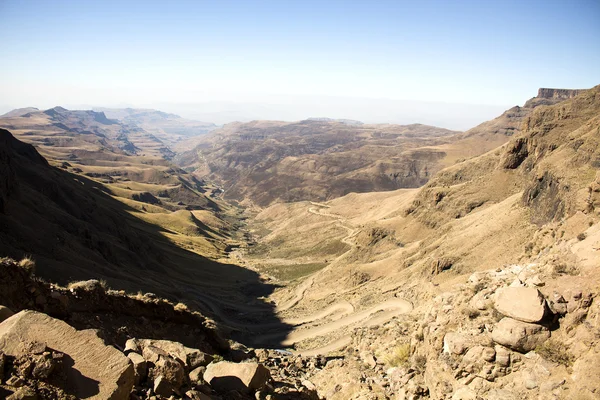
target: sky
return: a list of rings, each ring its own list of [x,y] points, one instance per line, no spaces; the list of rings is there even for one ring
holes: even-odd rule
[[[436,122],[449,128],[464,129],[534,97],[539,87],[587,88],[600,84],[600,0],[492,1],[406,0],[336,1],[288,0],[268,1],[59,1],[0,0],[0,52],[3,60],[0,69],[0,111],[27,106],[47,108],[59,105],[70,107],[121,106],[154,107],[196,118],[214,118],[211,122],[223,123],[233,119],[299,119],[307,117],[351,118],[374,122]]]

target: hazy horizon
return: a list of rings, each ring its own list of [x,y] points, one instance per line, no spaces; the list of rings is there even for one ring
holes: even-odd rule
[[[199,120],[221,124],[236,120],[265,119],[296,120],[311,117],[345,118],[377,123],[422,123],[463,130],[494,117],[506,109],[535,96],[539,87],[588,88],[600,83],[600,2],[585,0],[562,3],[530,2],[429,1],[329,2],[303,1],[141,2],[15,1],[0,1],[0,20],[5,28],[0,45],[5,58],[0,79],[1,111],[30,106],[45,108],[61,105],[70,108],[74,106],[154,108]]]

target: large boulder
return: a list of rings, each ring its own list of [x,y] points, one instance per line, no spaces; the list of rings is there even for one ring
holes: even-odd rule
[[[534,349],[550,337],[550,331],[545,327],[540,325],[528,323],[505,317],[497,324],[492,333],[492,340],[497,343],[519,352],[525,353]]]
[[[262,389],[265,385],[270,377],[268,369],[261,364],[255,362],[235,363],[224,361],[223,362],[213,363],[208,365],[204,374],[204,380],[211,385],[211,387],[220,392],[235,391],[246,393]]]
[[[545,299],[538,289],[529,287],[506,287],[500,289],[496,292],[494,305],[497,311],[506,316],[524,322],[536,323],[541,321],[544,317],[547,309]]]
[[[15,357],[20,357],[28,354],[28,348],[31,343],[45,343],[47,347],[53,350],[64,353],[62,364],[66,378],[62,390],[79,398],[121,400],[128,399],[134,382],[134,373],[133,366],[125,355],[113,347],[105,345],[97,335],[95,331],[89,330],[78,331],[61,320],[55,319],[45,314],[26,310],[12,316],[0,324],[0,352]]]

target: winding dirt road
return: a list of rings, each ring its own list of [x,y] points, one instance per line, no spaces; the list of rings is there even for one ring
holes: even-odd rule
[[[335,303],[319,311],[306,315],[270,323],[250,322],[243,322],[224,311],[224,308],[245,311],[239,314],[257,314],[267,310],[259,310],[254,306],[237,304],[233,302],[217,299],[190,288],[187,290],[197,296],[198,302],[206,307],[216,316],[226,324],[233,328],[254,332],[256,344],[265,346],[276,342],[284,346],[292,346],[302,341],[330,334],[355,324],[366,326],[378,325],[398,316],[408,313],[413,309],[413,305],[408,301],[397,298],[392,298],[362,310],[356,310],[352,304],[344,300]],[[322,211],[332,206],[320,203],[311,202],[307,212],[324,217],[334,218],[337,225],[347,230],[348,234],[340,241],[350,246],[349,250],[335,259],[334,262],[343,257],[357,245],[352,241],[360,231],[348,225],[346,219],[340,215]],[[306,292],[312,288],[316,278],[328,267],[306,278],[294,291],[292,298],[275,307],[278,314],[293,308],[304,299]],[[302,351],[303,356],[325,354],[347,346],[351,341],[350,335],[345,335],[321,347]],[[284,331],[276,329],[286,327]],[[323,321],[322,325],[317,323]]]

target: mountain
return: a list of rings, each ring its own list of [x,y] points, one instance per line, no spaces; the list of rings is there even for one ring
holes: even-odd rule
[[[515,106],[493,120],[481,124],[463,133],[425,125],[363,124],[357,121],[314,118],[298,122],[256,121],[245,123],[231,123],[198,139],[198,146],[190,151],[181,151],[174,161],[187,170],[195,169],[195,176],[219,183],[226,198],[254,204],[263,207],[278,201],[328,200],[353,192],[367,192],[419,187],[426,183],[436,172],[463,160],[478,156],[503,144],[520,131],[521,122],[538,106],[554,104],[578,93],[574,91],[547,89],[540,89],[538,96],[528,100],[523,107]]]
[[[206,134],[217,128],[215,124],[186,119],[174,114],[151,109],[138,109],[128,108],[122,109],[100,108],[94,110],[103,112],[110,118],[116,119],[122,122],[122,123],[140,127],[158,138],[172,149],[179,143],[194,137]]]
[[[191,169],[203,164],[222,166],[209,174],[225,170],[240,198],[250,204],[255,195],[265,207],[240,210],[216,195],[221,190],[158,157],[128,154],[114,146],[112,132],[120,123],[95,114],[71,114],[69,138],[106,136],[95,155],[111,154],[111,171],[133,168],[171,168],[161,179],[181,179],[187,192],[214,202],[210,205],[193,207],[158,194],[155,174],[146,171],[134,180],[119,172],[112,178],[86,176],[53,156],[77,152],[65,146],[56,151],[37,136],[52,138],[53,129],[43,124],[19,130],[19,137],[37,143],[39,151],[0,130],[0,253],[19,259],[31,251],[41,278],[31,275],[33,261],[0,259],[0,300],[16,310],[34,309],[65,320],[79,329],[98,328],[105,342],[123,350],[107,349],[95,338],[83,354],[67,344],[80,342],[90,331],[70,331],[59,321],[25,310],[0,323],[0,347],[5,353],[7,382],[0,384],[0,396],[9,391],[69,389],[43,379],[49,360],[73,358],[88,378],[104,370],[108,352],[124,367],[120,377],[100,377],[102,392],[107,386],[144,399],[152,395],[198,398],[279,398],[324,399],[377,398],[488,399],[593,398],[600,390],[600,320],[598,267],[600,242],[600,86],[587,90],[542,89],[534,99],[462,134],[425,126],[353,125],[327,120],[294,122],[263,121],[230,124],[206,137],[195,151],[174,158]],[[435,169],[419,187],[332,195],[321,201],[315,188],[355,172],[407,152],[433,153]],[[293,183],[306,200],[285,202],[268,187],[254,189],[246,183],[261,178],[277,185]],[[286,162],[311,157],[329,168],[286,168]],[[148,188],[149,195],[134,201],[118,190],[125,185]],[[15,337],[43,338],[47,346],[11,346]],[[102,278],[119,290],[107,290],[98,280],[66,284],[70,279]],[[133,291],[149,289],[174,300],[168,301]],[[207,356],[203,351],[217,351],[228,363]],[[244,342],[225,344],[219,334]],[[215,319],[216,331],[211,320],[192,310],[199,310]],[[89,367],[89,359],[99,360],[99,368]],[[336,165],[331,156],[347,153]],[[0,307],[0,320],[12,312]],[[49,113],[66,114],[64,108]]]
[[[314,374],[311,380],[327,398],[342,399],[357,393],[375,392],[390,398],[401,390],[407,397],[458,398],[536,399],[557,394],[558,398],[591,398],[600,388],[593,377],[600,371],[599,354],[598,270],[600,233],[600,86],[532,108],[525,116],[509,113],[482,127],[499,126],[496,122],[520,119],[522,125],[505,136],[508,142],[477,157],[455,163],[435,174],[423,188],[346,195],[326,202],[279,203],[267,207],[256,216],[253,227],[256,243],[248,252],[246,261],[285,284],[272,295],[284,322],[298,321],[299,325],[283,339],[283,343],[295,347],[301,354],[344,353],[346,362]],[[339,381],[357,382],[333,391]],[[365,384],[352,380],[364,372]],[[524,315],[535,308],[540,313],[534,317]]]
[[[34,107],[25,107],[27,108],[23,108],[15,109],[0,116],[0,118],[13,117],[17,117],[22,116],[26,114],[39,111],[40,110]]]
[[[262,207],[277,201],[294,201],[306,199],[322,200],[341,196],[353,191],[362,192],[421,186],[439,167],[437,161],[445,155],[435,149],[424,148],[447,142],[447,137],[457,133],[445,129],[422,125],[365,125],[320,119],[295,122],[261,121],[229,124],[205,137],[198,147],[177,157],[176,162],[187,169],[196,168],[195,175],[201,178],[206,178],[220,183],[226,198],[238,200],[249,200]]]

